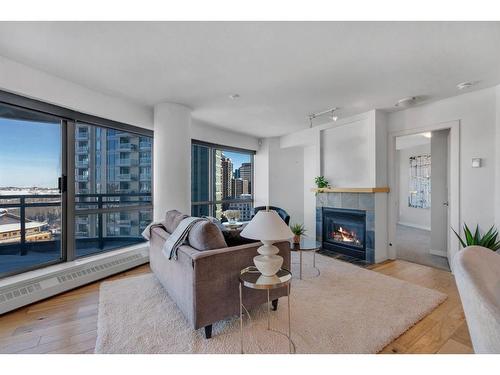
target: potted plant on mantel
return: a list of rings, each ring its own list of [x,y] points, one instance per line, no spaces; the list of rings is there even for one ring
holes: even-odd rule
[[[293,243],[296,244],[300,243],[301,236],[305,234],[306,232],[306,230],[304,224],[300,224],[296,223],[298,224],[292,224],[290,227],[291,230],[294,235],[293,239]]]
[[[480,234],[478,225],[476,228],[474,234],[472,232],[465,223],[463,229],[465,237],[463,240],[460,236],[452,227],[452,229],[458,238],[463,248],[470,246],[479,246],[484,247],[493,251],[500,253],[500,241],[497,242],[498,232],[493,226],[489,229],[487,233],[483,235]]]
[[[328,180],[323,176],[318,176],[314,178],[315,182],[315,183],[318,190],[316,190],[315,195],[317,195],[320,190],[318,189],[322,189],[330,187]]]

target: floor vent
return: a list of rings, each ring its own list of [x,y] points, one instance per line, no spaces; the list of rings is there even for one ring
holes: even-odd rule
[[[11,290],[2,294],[0,294],[0,303],[5,302],[7,302],[16,298],[23,297],[33,293],[42,289],[40,283],[34,283],[17,289]]]
[[[88,276],[94,273],[101,272],[121,264],[131,262],[139,259],[143,257],[143,256],[139,254],[136,254],[123,258],[118,259],[97,265],[91,266],[81,270],[65,273],[56,277],[59,283],[64,283],[68,281],[73,281],[85,276]]]
[[[51,273],[51,267],[47,267],[47,272],[42,276],[38,276],[30,280],[21,281],[0,287],[0,314],[13,310],[17,308],[43,299],[74,288],[106,277],[146,263],[149,259],[147,246],[143,248],[133,249],[129,252],[125,254],[109,254],[109,257],[98,259],[87,259],[69,264],[63,269],[55,270]],[[54,266],[59,268],[65,264]]]

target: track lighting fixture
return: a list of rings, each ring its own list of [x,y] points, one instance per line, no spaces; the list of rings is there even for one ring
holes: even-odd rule
[[[313,119],[314,119],[321,116],[328,115],[328,118],[333,121],[337,121],[338,120],[338,116],[335,113],[338,109],[339,108],[336,107],[323,111],[315,113],[309,115],[310,128],[312,128],[313,124]]]

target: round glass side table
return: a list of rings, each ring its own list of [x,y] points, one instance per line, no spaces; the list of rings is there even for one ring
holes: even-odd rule
[[[316,252],[321,248],[321,243],[313,239],[301,237],[300,243],[295,243],[291,242],[290,247],[291,247],[291,251],[295,251],[299,252],[299,279],[302,280],[303,259],[302,254],[304,252],[313,252],[313,269],[315,269],[317,274],[314,277],[320,276],[320,270],[316,267],[315,258]]]
[[[248,311],[243,304],[243,287],[260,290],[267,290],[267,330],[281,334],[287,337],[289,342],[289,353],[291,354],[296,350],[291,339],[291,319],[290,296],[290,285],[292,278],[291,272],[285,269],[281,269],[272,277],[263,276],[254,266],[251,266],[241,270],[239,279],[240,319],[240,345],[241,353],[244,354],[243,339],[243,309],[249,315]],[[270,290],[285,287],[287,288],[288,316],[288,334],[271,329],[270,322],[271,309],[270,294]]]

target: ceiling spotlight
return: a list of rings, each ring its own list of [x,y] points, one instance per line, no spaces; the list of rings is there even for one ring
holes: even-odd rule
[[[405,97],[397,101],[398,102],[394,105],[397,107],[408,107],[416,103],[417,101],[417,97],[415,96],[411,96],[409,97]]]
[[[339,116],[335,115],[335,111],[339,108],[335,107],[333,108],[323,111],[311,114],[308,116],[310,123],[310,125],[311,129],[313,125],[312,123],[313,119],[317,118],[318,117],[323,116],[328,114],[328,118],[333,121],[337,121]]]
[[[456,87],[460,90],[462,90],[467,89],[471,87],[477,83],[476,81],[465,81],[467,82],[462,82],[457,85]]]
[[[239,99],[240,97],[240,95],[236,93],[237,94],[233,94],[229,95],[229,98],[233,100]]]

